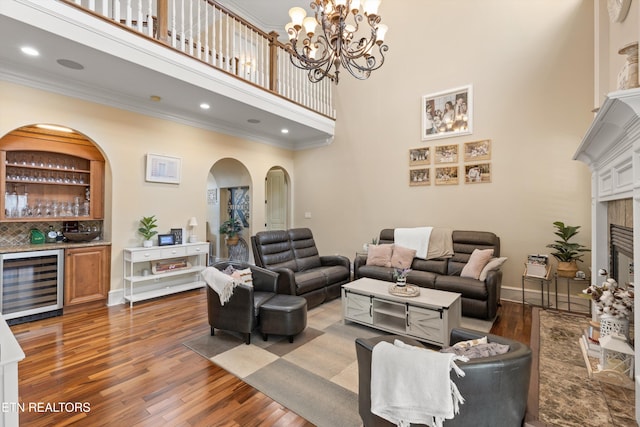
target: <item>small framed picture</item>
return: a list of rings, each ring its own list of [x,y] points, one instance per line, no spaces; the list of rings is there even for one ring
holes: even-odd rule
[[[472,85],[465,86],[441,92],[423,96],[421,105],[422,125],[422,141],[426,140],[463,135],[472,133]]]
[[[175,238],[173,234],[158,234],[158,246],[162,246],[175,245]]]
[[[491,139],[484,140],[464,143],[464,162],[472,162],[491,160]]]
[[[409,149],[409,166],[427,165],[431,164],[430,147],[423,147],[421,148]]]
[[[458,176],[458,166],[451,167],[435,167],[435,185],[456,185],[459,183]]]
[[[183,229],[181,228],[172,228],[170,231],[170,232],[174,237],[175,244],[182,244],[183,242]]]
[[[465,164],[465,184],[487,183],[491,183],[491,163],[474,163],[470,164]]]
[[[181,176],[181,159],[179,158],[147,153],[146,158],[146,181],[151,182],[169,183],[174,184],[179,184]]]
[[[444,145],[435,147],[435,165],[446,163],[458,163],[458,147],[457,143],[452,145]]]
[[[419,169],[409,169],[409,186],[426,186],[430,185],[430,168],[421,168]]]

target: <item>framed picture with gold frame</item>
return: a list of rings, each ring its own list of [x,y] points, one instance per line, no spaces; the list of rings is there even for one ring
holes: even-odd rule
[[[409,166],[427,165],[431,165],[431,151],[429,147],[423,147],[419,148],[409,149]]]
[[[421,168],[417,169],[409,169],[409,186],[426,186],[430,185],[430,168]]]
[[[464,162],[474,162],[491,160],[491,140],[487,139],[483,140],[464,143]]]
[[[435,165],[450,163],[458,163],[459,153],[458,154],[459,148],[457,144],[450,145],[443,145],[435,147],[435,157],[434,159]]]
[[[457,166],[435,167],[435,177],[434,179],[435,185],[457,185],[459,182],[458,175],[459,171],[459,167]]]
[[[471,163],[464,165],[465,171],[465,184],[490,183],[492,174],[491,167],[491,163]]]

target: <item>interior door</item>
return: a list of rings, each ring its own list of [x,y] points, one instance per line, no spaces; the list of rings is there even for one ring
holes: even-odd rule
[[[283,230],[287,228],[287,220],[288,190],[285,172],[281,169],[272,169],[267,173],[265,194],[266,196],[266,222],[265,226],[267,230]]]

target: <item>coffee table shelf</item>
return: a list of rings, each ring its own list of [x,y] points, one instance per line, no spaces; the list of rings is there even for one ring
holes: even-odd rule
[[[345,320],[369,326],[384,331],[414,338],[441,346],[448,346],[451,329],[460,325],[461,311],[461,296],[457,293],[421,288],[420,296],[408,298],[397,296],[389,293],[388,289],[391,283],[369,278],[362,278],[342,286],[343,315]]]

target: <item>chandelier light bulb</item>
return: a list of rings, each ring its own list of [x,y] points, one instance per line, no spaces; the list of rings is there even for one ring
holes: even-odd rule
[[[294,7],[289,10],[289,15],[291,18],[292,23],[296,28],[300,28],[302,25],[303,21],[306,16],[306,11],[302,8],[298,7]]]
[[[312,37],[318,24],[318,23],[315,17],[309,16],[305,18],[304,19],[302,23],[302,24],[305,29],[305,31],[309,37]]]
[[[381,0],[364,0],[363,8],[364,10],[365,15],[370,16],[377,15],[379,6],[380,6]]]
[[[376,28],[376,43],[381,45],[384,41],[386,34],[388,30],[388,26],[384,24],[379,24]]]

